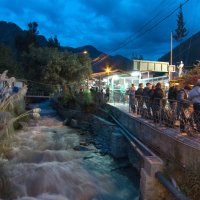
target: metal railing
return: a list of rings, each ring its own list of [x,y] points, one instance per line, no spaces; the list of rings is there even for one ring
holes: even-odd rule
[[[122,94],[120,98],[117,99],[115,98],[110,99],[110,103],[113,103],[115,106],[124,108],[127,111],[134,114],[135,116],[139,116],[150,121],[150,122],[155,124],[155,126],[164,126],[172,128],[177,129],[182,133],[186,133],[191,136],[197,136],[200,132],[200,104],[194,104],[187,100],[179,101],[167,99],[165,98],[159,99],[140,96],[135,96],[134,98],[130,99],[128,95]]]
[[[47,98],[51,96],[49,92],[43,91],[27,91],[27,92],[26,96],[29,97],[47,97]]]
[[[102,110],[109,115],[112,119],[121,129],[121,131],[122,133],[129,142],[134,149],[141,158],[144,159],[145,156],[156,156],[156,154],[139,140],[124,127],[109,111],[101,108],[100,110]],[[155,174],[155,176],[159,181],[176,199],[181,200],[189,200],[178,188],[173,185],[171,181],[167,179],[167,178],[161,171],[157,171]]]

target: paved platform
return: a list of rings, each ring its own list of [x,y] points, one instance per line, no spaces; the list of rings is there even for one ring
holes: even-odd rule
[[[169,135],[167,136],[171,137],[176,140],[189,146],[191,146],[195,148],[200,150],[200,134],[195,134],[195,136],[190,136],[186,134],[181,134],[180,131],[179,127],[175,128],[169,128],[161,124],[157,123],[153,123],[153,121],[151,120],[145,119],[143,118],[139,115],[134,114],[130,112],[128,103],[122,104],[124,103],[109,103],[109,105],[111,105],[126,113],[131,116],[144,122],[145,123],[147,123],[153,127],[154,127],[159,130],[164,134]],[[179,123],[179,121],[175,122],[178,123]]]

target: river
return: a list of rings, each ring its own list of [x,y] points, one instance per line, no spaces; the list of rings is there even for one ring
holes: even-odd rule
[[[139,191],[139,179],[138,175],[133,168],[126,167],[125,160],[121,161],[117,161],[108,155],[101,155],[100,151],[92,144],[86,144],[85,142],[89,136],[89,133],[85,133],[77,129],[73,129],[63,125],[62,121],[55,115],[55,111],[51,108],[49,102],[44,103],[35,104],[36,107],[41,107],[42,111],[42,117],[38,120],[30,120],[22,130],[16,132],[9,140],[11,148],[9,154],[9,159],[0,161],[5,165],[7,179],[9,180],[6,193],[9,197],[2,199],[33,200],[134,200],[138,199]],[[80,143],[84,145],[80,148]]]

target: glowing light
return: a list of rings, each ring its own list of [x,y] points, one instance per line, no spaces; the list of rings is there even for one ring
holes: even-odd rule
[[[110,73],[111,69],[110,67],[106,67],[105,71],[108,75]]]
[[[107,83],[107,79],[102,79],[104,80],[102,81]]]
[[[139,76],[140,74],[140,72],[138,71],[133,71],[131,74],[131,76]]]
[[[114,75],[113,78],[115,80],[119,80],[119,76],[118,75]]]
[[[89,52],[85,50],[84,52],[83,50],[83,54],[87,54]]]

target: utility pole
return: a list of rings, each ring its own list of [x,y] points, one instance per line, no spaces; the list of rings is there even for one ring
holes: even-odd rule
[[[172,48],[173,50],[172,44],[173,36],[171,31],[171,37],[170,42],[171,40],[170,45],[170,65],[172,65],[172,55],[173,57]]]
[[[170,71],[167,73],[169,73],[168,77],[169,75],[169,82],[171,79],[171,75],[172,63],[173,55],[173,51],[172,53],[173,47],[171,46],[173,46],[172,42],[173,38],[172,32],[171,31],[170,44],[170,63],[168,71]]]

